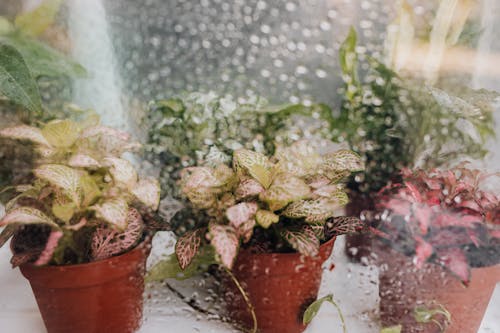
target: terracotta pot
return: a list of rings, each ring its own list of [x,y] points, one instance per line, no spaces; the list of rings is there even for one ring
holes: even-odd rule
[[[48,333],[102,333],[121,333],[134,332],[140,327],[142,315],[145,265],[151,248],[151,242],[149,238],[131,251],[115,257],[85,264],[61,266],[50,266],[38,267],[28,264],[20,266],[22,274],[29,280]]]
[[[474,333],[478,330],[496,284],[500,281],[500,265],[472,269],[471,281],[469,287],[464,287],[460,281],[440,266],[426,263],[422,269],[417,269],[413,264],[410,258],[391,249],[385,245],[377,245],[375,250],[384,264],[380,264],[380,311],[382,326],[389,326],[399,324],[403,324],[403,333],[423,332],[427,333],[440,332],[439,326],[432,324],[420,324],[415,321],[414,310],[416,305],[422,305],[430,307],[440,304],[444,306],[446,310],[450,312],[452,320],[445,333]]]
[[[371,250],[373,238],[372,234],[368,232],[361,232],[359,233],[346,235],[345,252],[348,258],[353,262],[361,262],[362,257],[369,257],[372,252]],[[374,208],[374,203],[371,197],[354,194],[350,199],[350,202],[345,206],[346,216],[351,216],[360,217],[362,212],[365,210],[370,210]]]
[[[313,258],[304,257],[298,253],[253,254],[246,250],[241,251],[233,268],[234,274],[249,296],[251,302],[255,309],[258,324],[259,332],[264,333],[299,333],[304,331],[305,327],[302,323],[302,316],[305,310],[317,297],[322,275],[322,264],[330,256],[334,243],[335,237],[321,246],[318,255]],[[234,319],[247,327],[252,327],[252,320],[245,302],[233,282],[226,277],[223,281],[225,289],[225,297],[229,314]]]

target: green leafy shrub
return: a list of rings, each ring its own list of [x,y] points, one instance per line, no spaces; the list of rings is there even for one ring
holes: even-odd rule
[[[6,128],[0,131],[2,137],[31,143],[35,150],[36,159],[30,183],[13,186],[5,190],[16,192],[5,205],[6,214],[0,222],[0,226],[5,226],[0,236],[0,246],[14,235],[14,255],[12,263],[16,266],[26,262],[34,262],[39,265],[46,264],[75,264],[105,258],[128,250],[144,237],[146,225],[141,216],[157,209],[159,201],[159,184],[155,179],[149,178],[140,179],[132,164],[120,156],[125,152],[137,149],[137,144],[131,142],[128,134],[99,124],[99,118],[94,116],[78,122],[69,119],[49,121],[40,128],[24,125]]]

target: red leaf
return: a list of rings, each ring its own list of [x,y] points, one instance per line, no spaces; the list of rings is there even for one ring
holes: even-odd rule
[[[479,216],[469,215],[463,215],[444,212],[437,215],[433,220],[433,226],[441,228],[453,226],[465,227],[467,228],[471,227],[472,223],[481,223],[483,218]]]
[[[404,200],[393,198],[394,199],[390,199],[387,203],[383,203],[382,205],[384,208],[392,210],[395,214],[405,216],[410,214],[410,210],[411,206],[410,202]]]
[[[431,221],[431,219],[432,211],[430,207],[424,204],[425,205],[416,205],[414,208],[414,213],[416,218],[422,234],[425,235],[427,234],[429,225]]]
[[[416,254],[413,260],[414,264],[418,267],[416,268],[422,268],[423,264],[428,260],[433,253],[433,249],[432,245],[426,242],[426,241],[419,237],[417,237],[416,240],[417,243],[416,248]]]
[[[422,198],[421,194],[418,189],[415,185],[409,182],[405,182],[405,185],[415,202],[422,202]]]
[[[470,278],[470,270],[467,259],[463,251],[459,248],[445,248],[437,251],[437,258],[438,263],[449,270],[460,279],[466,285],[468,285]]]
[[[203,229],[197,229],[192,231],[189,231],[177,240],[175,247],[175,252],[181,268],[183,270],[190,264],[192,260],[196,255],[200,246],[202,238],[201,237],[204,231]]]

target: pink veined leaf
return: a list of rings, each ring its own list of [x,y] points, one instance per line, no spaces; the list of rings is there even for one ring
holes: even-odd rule
[[[78,153],[70,157],[68,164],[68,165],[72,167],[81,168],[96,169],[101,167],[100,163],[92,157],[88,155],[80,153]]]
[[[136,184],[138,180],[138,176],[136,171],[134,167],[130,162],[126,160],[121,158],[112,157],[108,157],[104,159],[104,164],[109,167],[109,171],[113,179],[116,184],[124,185],[128,189],[132,189]]]
[[[405,185],[412,197],[414,202],[422,202],[422,198],[421,194],[417,188],[413,183],[409,182],[405,182]]]
[[[214,247],[217,257],[225,268],[231,269],[233,265],[237,255],[239,246],[239,241],[235,230],[232,226],[220,225],[213,222],[209,224],[209,236],[211,245]]]
[[[80,135],[80,138],[87,138],[100,135],[110,136],[115,137],[123,141],[127,141],[130,139],[130,135],[126,132],[104,126],[99,125],[91,127],[84,129]]]
[[[467,228],[467,233],[469,237],[472,242],[476,247],[480,247],[481,243],[482,243],[479,237],[479,234],[477,230],[473,229]]]
[[[260,193],[264,191],[264,188],[259,182],[252,178],[247,178],[243,180],[242,180],[237,188],[235,192],[236,196],[241,199],[247,197],[259,195]]]
[[[252,202],[243,202],[228,208],[226,212],[226,216],[231,223],[235,228],[238,228],[244,223],[251,219],[253,219],[258,209],[257,203]]]
[[[90,207],[95,210],[97,218],[98,218],[112,225],[116,229],[124,230],[127,226],[128,205],[125,199],[117,198],[106,201],[101,204]]]
[[[416,266],[416,267],[420,269],[423,265],[430,257],[433,253],[433,249],[432,245],[428,243],[420,237],[416,237],[416,254],[413,260],[413,262]]]
[[[313,228],[308,225],[303,225],[299,227],[291,227],[284,229],[280,232],[281,236],[297,251],[302,254],[306,256],[316,256],[318,253],[320,243]]]
[[[182,170],[183,187],[183,191],[186,192],[192,189],[198,189],[201,187],[212,187],[217,185],[217,179],[214,174],[214,170],[208,167],[189,167]]]
[[[43,135],[41,130],[35,127],[24,125],[19,126],[11,127],[0,130],[0,136],[13,139],[20,140],[28,140],[41,145],[45,146],[50,147],[49,143]]]
[[[202,236],[205,231],[204,229],[196,229],[198,230],[189,231],[177,240],[175,247],[175,252],[180,266],[182,270],[186,269],[192,261],[196,255],[199,249],[201,244]]]
[[[58,245],[60,239],[63,235],[63,232],[59,231],[52,231],[49,236],[47,240],[47,242],[44,249],[37,260],[34,263],[34,265],[39,266],[45,265],[49,263]]]
[[[437,259],[438,263],[449,270],[461,280],[465,285],[469,285],[470,275],[470,270],[466,255],[464,253],[460,248],[449,248],[439,249],[437,252]]]
[[[160,186],[158,180],[151,178],[146,178],[140,180],[131,191],[131,192],[136,198],[138,200],[147,207],[155,211],[158,209],[160,201]]]
[[[422,206],[418,204],[414,206],[414,214],[420,229],[420,232],[424,235],[426,235],[428,231],[429,226],[431,222],[432,209],[427,205],[423,204]]]
[[[59,164],[47,164],[37,167],[34,171],[35,176],[41,179],[45,180],[51,184],[62,189],[73,201],[76,205],[80,205],[81,195],[81,183],[80,185],[81,172],[67,166]]]
[[[139,212],[133,208],[129,208],[127,216],[127,227],[123,232],[119,232],[107,226],[99,226],[92,236],[91,250],[92,257],[96,260],[102,260],[124,252],[133,248],[141,238],[143,234],[143,226],[144,226],[142,218]]]
[[[243,243],[245,243],[249,242],[253,234],[253,230],[256,224],[256,220],[252,218],[248,220],[241,225],[237,228],[237,235],[242,239]]]
[[[481,208],[477,202],[473,200],[464,200],[466,201],[461,201],[457,206],[461,208],[465,208],[478,212],[482,211],[481,210]]]

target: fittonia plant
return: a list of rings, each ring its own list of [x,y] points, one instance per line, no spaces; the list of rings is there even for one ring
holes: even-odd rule
[[[14,234],[14,249],[13,266],[28,262],[34,262],[39,265],[48,264],[72,264],[101,259],[126,251],[136,244],[143,238],[147,226],[142,217],[148,212],[156,210],[159,202],[159,183],[153,178],[139,178],[132,164],[120,156],[125,152],[137,149],[137,144],[131,142],[128,134],[111,128],[99,125],[98,117],[90,117],[81,122],[76,122],[68,119],[51,121],[40,128],[23,125],[4,129],[0,131],[2,137],[30,142],[39,156],[33,171],[33,180],[27,184],[14,186],[8,189],[17,193],[6,205],[6,214],[0,222],[0,226],[5,226],[0,236],[0,247]]]
[[[341,181],[352,172],[362,170],[363,166],[360,158],[353,151],[341,150],[320,156],[307,141],[300,141],[288,147],[277,149],[273,157],[269,158],[263,154],[242,148],[235,151],[232,157],[232,168],[226,164],[210,166],[189,167],[182,170],[181,187],[182,192],[189,200],[192,209],[203,212],[204,216],[194,230],[188,232],[178,239],[175,250],[181,268],[186,270],[200,251],[208,246],[214,248],[216,260],[229,270],[234,263],[240,247],[247,247],[254,251],[296,251],[306,256],[315,256],[321,243],[336,234],[354,230],[359,224],[356,218],[337,217],[338,210],[347,203],[348,199]]]

